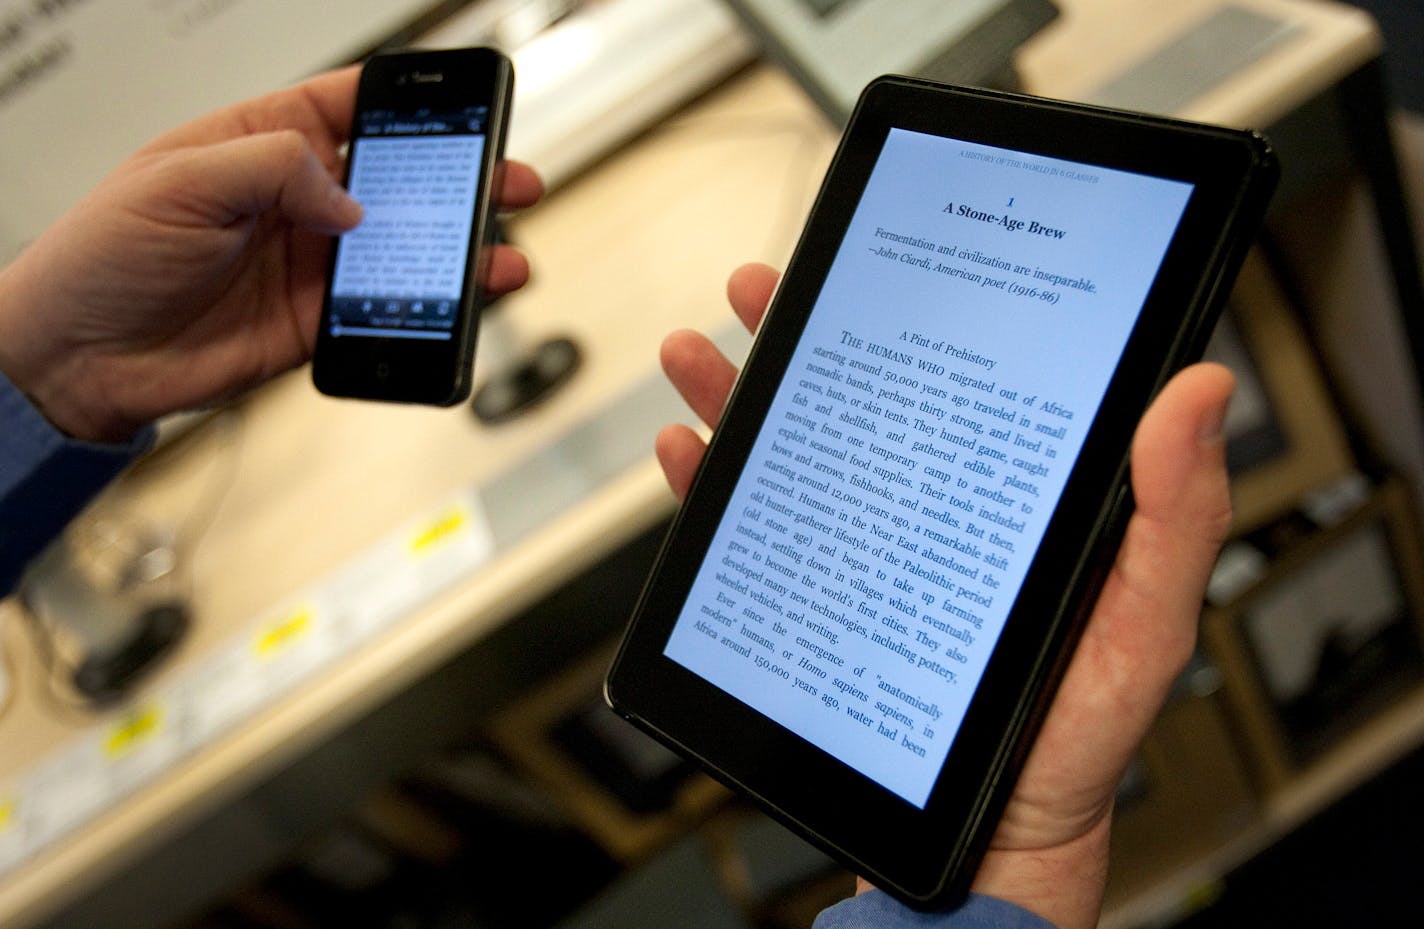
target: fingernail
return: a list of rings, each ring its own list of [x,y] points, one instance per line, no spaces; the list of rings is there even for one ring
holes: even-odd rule
[[[1199,429],[1199,436],[1203,444],[1215,444],[1223,441],[1225,421],[1229,404],[1229,398],[1210,410],[1203,416]]]
[[[349,229],[359,224],[364,216],[364,208],[342,187],[338,185],[332,185],[331,201],[334,211],[334,215],[342,227]]]

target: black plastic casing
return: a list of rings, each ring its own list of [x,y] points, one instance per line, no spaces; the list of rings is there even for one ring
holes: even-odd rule
[[[1134,430],[1148,404],[1172,373],[1200,357],[1274,191],[1279,170],[1269,144],[1258,134],[991,91],[951,87],[909,78],[884,77],[863,93],[703,463],[661,549],[608,678],[605,694],[613,709],[760,805],[766,812],[883,889],[916,908],[952,904],[966,892],[1111,564],[1132,509],[1126,460]],[[664,656],[667,641],[875,163],[892,126],[1190,183],[1196,186],[1147,298],[957,737],[923,810],[916,807]]]

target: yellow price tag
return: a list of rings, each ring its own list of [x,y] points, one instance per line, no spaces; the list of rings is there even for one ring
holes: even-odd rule
[[[264,626],[259,632],[254,643],[254,649],[259,657],[269,658],[289,647],[307,632],[312,622],[312,610],[308,607],[303,607],[290,614]]]
[[[458,505],[446,511],[415,533],[410,542],[410,551],[417,556],[426,553],[432,548],[457,535],[468,526],[470,517],[467,508]]]
[[[135,710],[129,714],[113,728],[105,741],[104,747],[106,755],[112,759],[121,758],[155,735],[161,727],[163,720],[163,711],[158,705],[151,704]]]

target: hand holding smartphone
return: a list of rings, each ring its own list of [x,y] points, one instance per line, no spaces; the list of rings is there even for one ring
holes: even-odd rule
[[[711,444],[646,587],[606,687],[613,706],[878,885],[914,905],[940,905],[965,891],[1104,578],[1129,513],[1126,456],[1138,419],[1169,374],[1198,357],[1275,185],[1275,158],[1258,135],[1049,101],[887,77],[871,85],[862,98]]]
[[[384,53],[370,59],[362,70],[353,117],[347,166],[347,187],[366,212],[361,225],[339,238],[333,251],[313,363],[313,381],[321,392],[334,396],[448,406],[467,399],[486,264],[495,233],[494,199],[506,133],[514,78],[510,60],[491,48]]]

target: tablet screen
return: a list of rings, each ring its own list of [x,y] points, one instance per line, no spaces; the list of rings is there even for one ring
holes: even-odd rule
[[[669,658],[913,804],[926,803],[1189,198],[1192,184],[891,128],[793,355],[664,650]]]

